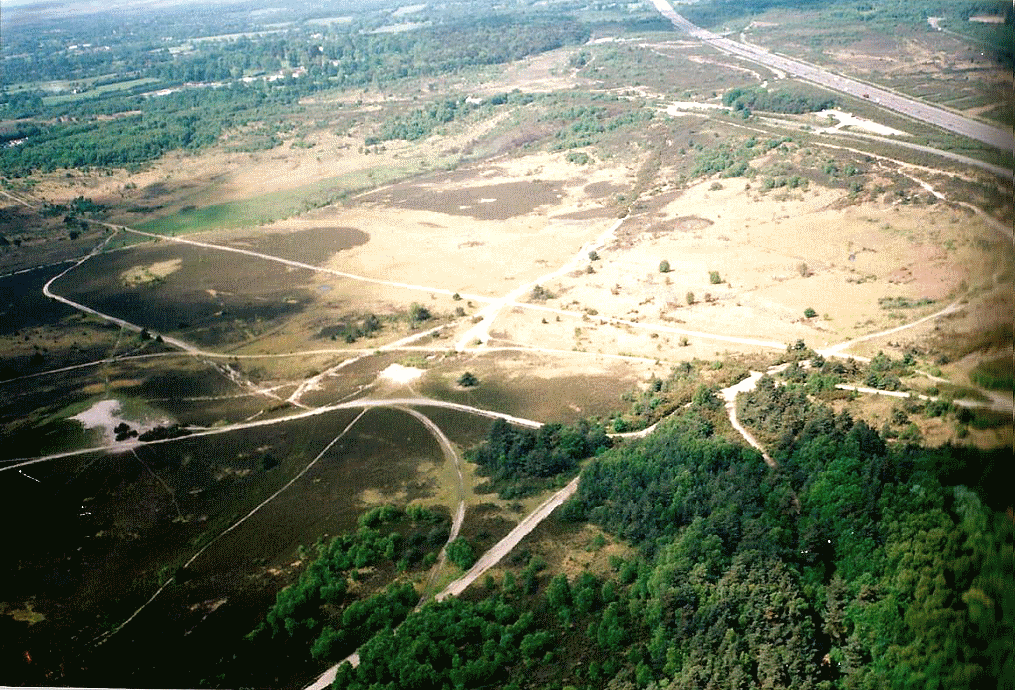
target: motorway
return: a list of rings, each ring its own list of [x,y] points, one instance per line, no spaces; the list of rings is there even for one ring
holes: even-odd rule
[[[870,101],[877,105],[987,144],[1003,151],[1015,152],[1015,138],[1011,129],[1006,130],[971,119],[940,107],[935,106],[847,77],[838,75],[813,65],[772,53],[759,47],[731,40],[696,26],[675,11],[667,0],[653,0],[654,7],[677,28],[723,52],[787,73],[826,88]]]

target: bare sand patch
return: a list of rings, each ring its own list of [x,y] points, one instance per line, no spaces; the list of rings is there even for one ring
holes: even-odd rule
[[[106,444],[115,443],[116,437],[115,427],[123,423],[128,423],[130,427],[141,433],[161,424],[170,423],[168,419],[149,419],[139,422],[125,417],[121,411],[121,401],[114,399],[99,400],[86,410],[67,419],[80,422],[85,429],[96,429],[100,431]]]
[[[835,124],[818,131],[825,132],[834,132],[846,127],[852,127],[877,134],[888,136],[906,136],[905,132],[881,124],[864,118],[857,117],[852,114],[833,109],[826,109],[813,114],[820,121],[834,118]]]
[[[182,265],[182,259],[173,259],[157,262],[147,266],[136,266],[120,273],[120,282],[125,287],[136,287],[147,284],[159,282],[180,269]]]
[[[1002,15],[975,15],[969,17],[968,21],[976,23],[999,24],[1003,24],[1006,18]]]
[[[404,366],[396,363],[390,365],[379,374],[379,379],[399,384],[407,384],[418,380],[426,373],[424,369]]]
[[[368,243],[342,252],[326,264],[330,268],[364,276],[496,297],[547,272],[547,267],[558,267],[611,225],[614,219],[599,213],[576,219],[566,214],[601,207],[583,194],[583,180],[572,180],[576,170],[556,157],[539,154],[492,170],[483,166],[472,171],[473,179],[484,184],[469,186],[456,174],[453,180],[433,180],[369,195],[359,207],[322,209],[306,216],[316,222],[356,227],[371,235]],[[599,179],[625,180],[626,170],[594,172]],[[498,199],[494,202],[479,203],[484,199]]]

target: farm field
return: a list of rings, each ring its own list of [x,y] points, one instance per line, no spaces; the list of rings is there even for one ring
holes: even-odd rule
[[[897,539],[888,498],[860,544],[823,491],[842,471],[826,449],[808,450],[820,428],[881,462],[886,496],[929,472],[945,510],[977,512],[1003,543],[1004,501],[993,482],[1013,444],[1011,383],[1013,243],[1012,155],[724,53],[675,30],[650,3],[584,8],[562,1],[494,13],[474,2],[453,19],[445,7],[379,5],[276,25],[275,8],[232,10],[201,30],[198,11],[165,10],[177,37],[142,34],[112,48],[124,69],[113,79],[86,48],[60,48],[75,77],[47,80],[10,48],[2,57],[21,81],[4,84],[0,131],[0,459],[4,524],[14,525],[0,580],[0,684],[302,688],[360,648],[366,675],[382,657],[370,649],[443,607],[511,605],[490,620],[520,629],[526,658],[504,657],[496,687],[647,687],[665,679],[694,685],[702,648],[653,613],[640,628],[632,612],[655,605],[685,548],[713,568],[695,587],[759,567],[744,552],[773,554],[819,624],[827,594],[845,580],[861,608],[860,579],[891,577],[870,544]],[[832,0],[801,13],[780,4],[727,16],[720,1],[686,9],[700,25],[999,125],[1011,124],[1004,55],[979,49],[995,35],[950,15],[940,32],[920,16],[894,36]],[[820,661],[845,654],[847,634],[828,628],[806,652],[809,679],[845,688],[850,671]],[[61,26],[82,11],[81,37],[105,21],[83,6],[57,17],[41,6],[3,20],[25,50],[29,28]],[[642,506],[624,493],[641,481],[648,496],[676,477],[672,496],[708,485],[712,508]],[[487,551],[500,559],[452,604],[428,604]],[[686,452],[654,480],[610,475],[667,457]],[[146,40],[167,48],[156,68],[131,58]],[[742,525],[694,534],[742,502]],[[840,552],[803,550],[825,532],[842,536]],[[525,521],[556,497],[563,506],[532,526]],[[354,667],[346,665],[334,687],[357,687]],[[508,549],[502,541],[518,526],[533,530]],[[865,650],[873,679],[887,657]],[[611,616],[622,616],[627,633],[610,638]],[[992,551],[974,556],[987,574]]]

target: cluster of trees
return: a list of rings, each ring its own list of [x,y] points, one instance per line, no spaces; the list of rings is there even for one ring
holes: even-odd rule
[[[644,428],[671,414],[679,408],[691,405],[700,412],[708,412],[717,405],[716,393],[721,386],[717,381],[705,385],[700,378],[702,371],[708,369],[717,370],[720,361],[707,362],[695,360],[683,362],[673,367],[666,378],[652,377],[644,390],[626,392],[621,399],[631,404],[629,410],[621,414],[615,414],[607,420],[607,426],[613,431],[619,433]],[[723,380],[733,382],[746,376],[746,368],[735,366],[721,367]]]
[[[628,111],[614,115],[607,108],[599,106],[575,106],[561,113],[554,113],[554,119],[563,119],[566,123],[555,135],[556,140],[552,147],[553,150],[566,150],[580,148],[595,144],[603,134],[653,120],[654,112],[649,109]]]
[[[345,663],[339,670],[333,685],[334,690],[399,689],[403,688],[480,687],[507,682],[511,666],[520,660],[523,647],[530,655],[544,641],[531,631],[535,622],[531,613],[524,614],[498,596],[490,596],[477,604],[454,598],[425,607],[396,630],[387,629],[372,638],[359,652],[360,663],[355,669]]]
[[[371,337],[381,330],[383,326],[381,319],[373,313],[369,313],[361,319],[345,321],[339,324],[322,328],[317,337],[329,337],[333,340],[341,339],[345,342],[350,344],[363,337]]]
[[[998,508],[1008,499],[989,487],[1000,471],[1000,455],[955,448],[930,449],[886,444],[875,430],[814,402],[801,420],[801,400],[774,401],[777,389],[770,388],[767,422],[785,431],[773,452],[781,467],[775,474],[764,469],[755,453],[714,437],[709,427],[689,414],[642,442],[615,450],[595,460],[586,471],[570,514],[588,518],[622,534],[656,557],[651,572],[636,584],[631,594],[643,599],[647,618],[646,635],[652,676],[675,679],[681,687],[861,687],[919,685],[982,687],[997,681],[1015,661],[1011,641],[999,645],[991,635],[1012,629],[1014,611],[1000,594],[1013,578],[993,579],[1013,536],[1012,520],[990,509],[964,482],[976,487]]]
[[[333,687],[337,689],[385,688],[500,687],[518,690],[523,687],[545,687],[558,666],[570,667],[583,681],[600,686],[625,668],[630,658],[641,659],[640,649],[631,654],[632,632],[641,626],[631,617],[627,591],[638,571],[633,563],[617,563],[622,581],[604,580],[585,571],[572,581],[562,573],[548,581],[541,575],[547,564],[533,557],[518,580],[511,571],[506,572],[499,588],[488,578],[487,589],[480,600],[450,599],[426,606],[410,616],[399,629],[382,631],[361,649],[359,667],[341,666]]]
[[[373,145],[382,141],[398,139],[412,141],[424,138],[432,133],[439,127],[449,123],[474,109],[472,105],[463,97],[455,99],[446,99],[432,103],[424,108],[416,109],[405,118],[399,117],[386,123],[379,134],[375,137],[370,137],[364,142],[368,145]]]
[[[722,101],[725,106],[730,107],[737,111],[754,110],[771,112],[799,114],[809,112],[816,112],[835,106],[835,101],[831,98],[824,98],[811,94],[781,90],[770,91],[762,87],[755,88],[735,88],[728,91],[723,95]]]
[[[986,388],[1001,390],[1010,390],[1015,389],[1015,364],[1010,357],[1003,357],[998,359],[979,363],[970,374],[970,378],[977,384]]]
[[[694,176],[706,176],[720,172],[723,178],[743,176],[748,170],[750,161],[756,157],[760,156],[775,148],[792,141],[791,137],[784,137],[780,139],[770,139],[761,143],[753,136],[737,144],[726,141],[720,143],[714,148],[705,151],[701,145],[695,146],[701,152],[697,157],[693,171]]]
[[[575,499],[565,507],[569,519],[588,519],[613,533],[641,546],[649,553],[654,552],[658,540],[670,538],[697,518],[712,515],[720,506],[723,510],[722,521],[716,515],[713,524],[716,535],[723,544],[740,540],[745,516],[756,516],[765,504],[770,487],[765,480],[766,468],[757,451],[714,435],[713,425],[699,413],[678,416],[662,423],[663,428],[636,445],[622,446],[590,464],[585,470]],[[731,476],[743,477],[743,481],[729,482]]]
[[[446,516],[413,505],[404,510],[389,506],[383,506],[367,512],[360,518],[357,532],[336,537],[330,543],[317,545],[317,556],[294,583],[280,591],[265,618],[247,637],[256,646],[269,646],[274,643],[286,644],[288,648],[308,650],[313,659],[335,661],[345,657],[378,631],[400,623],[417,603],[419,596],[411,582],[395,581],[380,592],[364,598],[354,584],[362,578],[361,571],[387,563],[400,572],[422,561],[428,566],[435,561],[435,553],[448,537],[448,521]],[[390,526],[385,534],[378,528]]]
[[[0,120],[10,120],[26,118],[38,114],[43,106],[42,96],[36,91],[18,91],[11,93],[4,89],[0,93]],[[12,130],[3,132],[0,136],[0,140],[12,139],[21,136],[25,136],[23,132]]]
[[[216,89],[187,90],[154,98],[139,97],[121,102],[122,115],[110,119],[88,116],[76,121],[55,122],[39,129],[19,145],[0,149],[0,166],[10,175],[28,175],[34,170],[50,171],[60,168],[113,167],[139,165],[173,150],[184,149],[195,150],[215,143],[225,129],[264,118],[268,113],[285,105],[294,105],[300,95],[298,90],[281,86],[269,88],[238,83],[226,88]]]
[[[902,386],[900,377],[912,373],[913,360],[895,360],[880,351],[869,363],[868,372],[864,379],[864,384],[868,386],[891,391],[899,390]]]
[[[517,498],[520,486],[527,490],[535,488],[539,484],[527,483],[526,480],[543,479],[574,470],[580,461],[610,447],[611,441],[602,428],[583,421],[574,426],[565,427],[559,424],[545,424],[537,430],[513,427],[500,418],[493,423],[485,442],[467,452],[466,458],[480,466],[480,471],[489,476],[494,487],[498,487],[503,497],[509,493]]]

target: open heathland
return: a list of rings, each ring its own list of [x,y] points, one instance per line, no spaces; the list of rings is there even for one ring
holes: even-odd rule
[[[305,688],[330,667],[337,687],[653,688],[658,687],[1007,687],[1012,667],[1010,592],[1011,507],[1002,474],[1015,440],[1012,423],[1013,154],[885,107],[876,99],[792,77],[742,46],[759,45],[988,125],[1011,125],[1011,10],[1001,2],[701,1],[676,10],[742,47],[738,49],[671,22],[665,2],[584,5],[566,0],[497,6],[469,0],[451,5],[129,7],[116,16],[83,3],[4,8],[0,79],[0,510],[10,533],[0,575],[0,682],[33,685]]]

